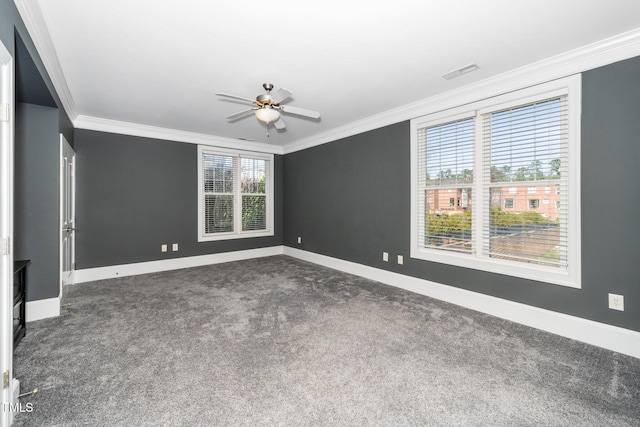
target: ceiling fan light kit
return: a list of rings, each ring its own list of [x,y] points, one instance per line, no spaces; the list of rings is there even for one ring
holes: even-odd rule
[[[255,111],[255,115],[259,120],[268,124],[274,122],[280,118],[280,112],[276,109],[269,105],[265,105],[265,106]]]
[[[248,103],[252,104],[252,108],[229,115],[227,118],[231,120],[241,118],[253,112],[258,120],[267,124],[267,136],[269,136],[268,129],[269,124],[273,124],[276,129],[281,130],[285,129],[286,127],[281,117],[281,113],[292,114],[315,119],[319,119],[320,113],[310,110],[282,105],[281,104],[292,96],[292,93],[286,89],[281,88],[272,94],[273,84],[264,82],[263,87],[267,93],[256,96],[255,101],[248,98],[221,93],[216,93],[217,96],[228,98],[235,101]]]

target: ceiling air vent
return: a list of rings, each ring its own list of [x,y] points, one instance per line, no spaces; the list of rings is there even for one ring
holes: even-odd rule
[[[480,68],[479,67],[478,65],[474,63],[467,65],[458,69],[452,71],[441,76],[445,79],[449,80],[471,72],[476,70]]]

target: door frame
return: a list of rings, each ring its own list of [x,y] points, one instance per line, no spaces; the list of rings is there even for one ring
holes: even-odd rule
[[[8,121],[3,121],[0,117],[0,306],[2,315],[0,317],[0,378],[0,394],[3,410],[0,410],[0,427],[6,427],[10,425],[13,419],[13,415],[8,406],[18,397],[13,395],[15,382],[13,375],[13,247],[14,175],[14,137],[15,115],[14,88],[14,66],[13,57],[1,40],[0,42],[0,108],[7,108]],[[5,388],[3,383],[5,372],[8,376],[8,387]]]
[[[67,190],[65,183],[65,154],[71,154],[72,161],[70,163],[70,176],[71,184],[69,188],[71,200],[71,216],[72,228],[75,228],[75,205],[76,183],[75,174],[77,158],[75,152],[62,133],[60,135],[60,200],[59,255],[60,288],[59,297],[61,304],[66,294],[67,286],[74,284],[75,258],[75,231],[70,233],[71,243],[71,270],[65,272],[64,267],[64,233],[63,228],[65,227],[64,220],[65,194]]]

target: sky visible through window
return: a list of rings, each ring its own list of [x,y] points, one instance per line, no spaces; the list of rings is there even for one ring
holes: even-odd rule
[[[561,166],[560,161],[564,120],[561,111],[561,99],[554,99],[529,105],[492,113],[490,119],[491,159],[491,182],[528,181],[535,181],[547,179],[559,179]]]
[[[470,118],[426,129],[426,159],[427,185],[465,183],[471,183],[473,179],[474,153],[474,118]]]

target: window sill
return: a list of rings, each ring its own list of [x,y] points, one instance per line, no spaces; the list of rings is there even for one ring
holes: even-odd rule
[[[480,258],[472,255],[457,253],[441,253],[443,251],[414,248],[411,249],[411,258],[478,270],[498,274],[521,278],[530,280],[573,288],[581,288],[580,278],[578,272],[564,271],[558,271],[559,269],[552,267],[531,265],[519,262],[487,258]]]
[[[238,239],[275,236],[272,231],[257,231],[255,232],[231,233],[221,233],[214,235],[198,236],[198,242],[216,241],[220,241]]]

